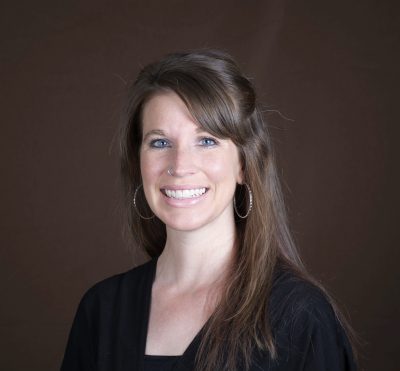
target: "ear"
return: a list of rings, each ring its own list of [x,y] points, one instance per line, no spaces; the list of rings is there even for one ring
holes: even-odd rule
[[[239,167],[237,175],[236,182],[239,184],[243,184],[244,180],[244,167],[242,161],[240,161]]]
[[[236,151],[237,156],[235,161],[237,161],[236,164],[237,168],[236,169],[236,182],[239,184],[243,184],[244,180],[245,180],[244,173],[245,166],[244,165],[244,155],[241,148],[240,148],[236,146]]]

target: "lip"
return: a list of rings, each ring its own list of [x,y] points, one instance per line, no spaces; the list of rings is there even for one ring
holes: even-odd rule
[[[193,189],[197,189],[204,188],[207,190],[210,188],[204,185],[193,185],[189,184],[181,185],[174,185],[170,184],[172,185],[164,185],[160,187],[160,190],[168,189],[169,190],[178,190]]]
[[[168,185],[160,187],[160,192],[164,201],[170,206],[175,207],[188,207],[193,206],[199,203],[208,197],[208,193],[209,187],[194,185]],[[205,188],[206,192],[200,196],[188,198],[184,198],[180,199],[169,197],[162,191],[166,189],[173,190],[198,189],[199,188]]]

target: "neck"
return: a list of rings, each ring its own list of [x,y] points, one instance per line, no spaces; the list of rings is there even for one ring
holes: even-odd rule
[[[157,268],[156,280],[163,285],[173,286],[180,290],[183,290],[211,286],[224,279],[234,255],[234,248],[236,235],[233,217],[231,222],[227,223],[225,218],[222,223],[215,222],[194,231],[179,231],[171,229],[167,227],[167,239],[165,248],[158,261]]]

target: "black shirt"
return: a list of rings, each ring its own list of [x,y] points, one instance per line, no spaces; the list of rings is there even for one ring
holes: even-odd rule
[[[156,369],[156,365],[147,358],[145,367],[145,350],[151,298],[151,291],[156,269],[156,259],[124,273],[108,278],[89,289],[80,302],[71,330],[61,370],[66,371],[140,371]],[[278,353],[277,359],[271,360],[267,352],[255,352],[250,371],[352,371],[356,370],[348,340],[333,311],[331,306],[322,292],[311,284],[298,278],[289,272],[279,271],[275,277],[269,305],[270,322]],[[193,370],[195,357],[201,338],[201,330],[182,355],[171,361],[170,370],[177,371]]]
[[[165,356],[149,355],[145,355],[144,358],[144,371],[173,371],[175,364],[179,361],[180,357],[181,356]]]

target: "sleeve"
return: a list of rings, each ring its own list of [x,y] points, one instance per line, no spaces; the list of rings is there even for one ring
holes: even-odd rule
[[[356,371],[356,366],[353,357],[350,344],[343,328],[339,322],[330,304],[323,295],[314,293],[313,297],[307,297],[302,300],[303,304],[298,309],[286,329],[286,348],[290,352],[285,352],[287,355],[286,361],[292,366],[286,369],[297,371]]]
[[[61,367],[61,371],[94,371],[97,369],[95,360],[95,356],[93,336],[93,330],[92,321],[93,311],[91,311],[93,299],[90,291],[85,294],[80,303],[77,310],[70,332],[63,361]]]

